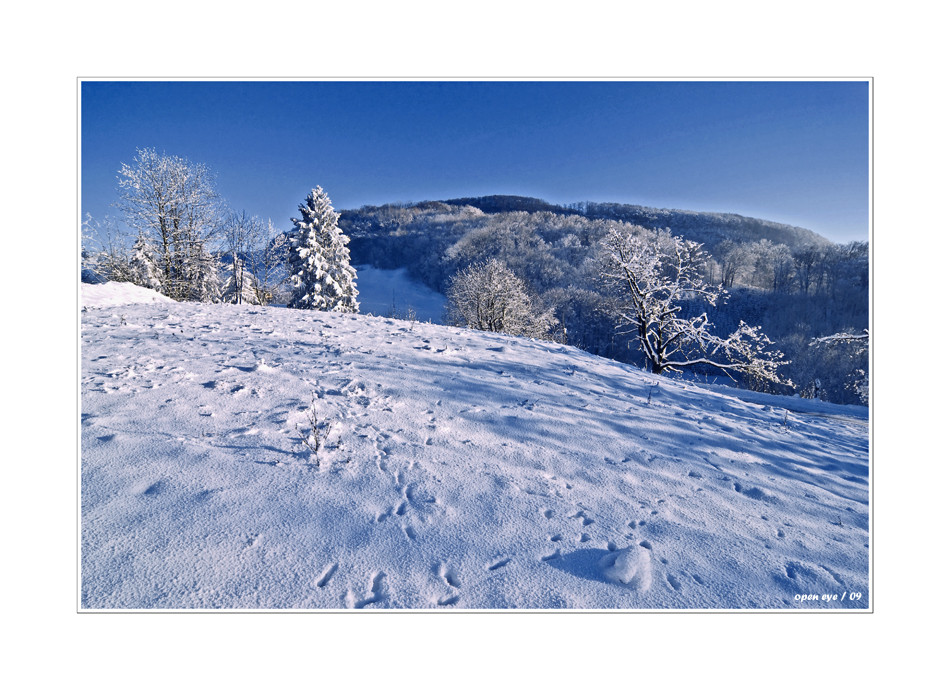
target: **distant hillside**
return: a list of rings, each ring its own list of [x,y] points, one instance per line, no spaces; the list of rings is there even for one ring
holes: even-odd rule
[[[559,206],[537,198],[505,195],[451,199],[441,202],[453,206],[470,206],[487,213],[522,211],[531,213],[544,211],[553,213],[579,215],[591,219],[616,220],[652,229],[669,227],[675,234],[706,244],[708,249],[713,249],[726,239],[735,242],[756,242],[763,239],[788,246],[792,250],[810,246],[826,246],[832,244],[829,240],[808,229],[756,218],[747,217],[736,214],[664,209],[629,204],[588,202]]]
[[[565,342],[594,354],[630,363],[642,363],[641,355],[604,309],[614,297],[602,281],[603,239],[615,227],[645,238],[662,228],[701,244],[710,257],[705,266],[705,282],[724,285],[730,292],[729,300],[719,303],[709,317],[723,336],[734,331],[742,321],[760,326],[792,363],[783,372],[798,388],[835,402],[857,402],[853,372],[868,370],[863,356],[856,359],[844,351],[820,352],[809,344],[812,338],[868,328],[868,243],[835,244],[807,229],[731,214],[670,210],[611,203],[583,203],[560,207],[532,197],[489,196],[366,207],[341,213],[340,226],[351,239],[350,249],[353,263],[383,269],[406,269],[406,275],[445,295],[453,276],[475,264],[496,258],[525,283],[542,310],[553,309]]]

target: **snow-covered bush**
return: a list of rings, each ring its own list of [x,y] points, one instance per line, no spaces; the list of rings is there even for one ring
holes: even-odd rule
[[[449,309],[449,322],[455,325],[486,331],[507,333],[513,335],[542,338],[547,336],[556,323],[552,310],[539,310],[529,296],[525,284],[503,263],[495,258],[486,262],[478,263],[460,271],[452,278],[448,291]]]
[[[162,274],[155,260],[156,250],[152,243],[144,234],[140,233],[132,250],[132,254],[129,260],[129,267],[131,275],[131,283],[162,293]]]

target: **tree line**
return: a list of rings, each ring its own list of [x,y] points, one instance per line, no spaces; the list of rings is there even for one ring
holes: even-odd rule
[[[290,232],[276,230],[272,222],[229,209],[216,190],[211,172],[202,164],[148,149],[138,150],[131,164],[122,164],[118,174],[118,206],[132,235],[118,231],[115,224],[100,225],[88,217],[83,227],[83,280],[131,282],[180,301],[262,304],[284,301],[292,308],[357,311],[355,272],[349,265],[348,240],[337,227],[338,216],[322,188],[314,188],[299,209],[300,214]]]

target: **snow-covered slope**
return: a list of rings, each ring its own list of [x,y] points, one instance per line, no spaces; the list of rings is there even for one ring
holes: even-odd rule
[[[793,412],[776,396],[743,401],[724,390],[709,390],[661,378],[557,344],[362,315],[336,315],[261,307],[154,302],[113,306],[90,291],[119,288],[84,285],[81,345],[81,603],[84,608],[391,608],[472,609],[536,608],[625,609],[866,608],[869,602],[868,411],[796,400]],[[330,434],[316,456],[300,442],[311,408]]]
[[[149,303],[175,303],[172,299],[149,289],[125,282],[121,283],[112,282],[101,284],[82,284],[82,305],[87,308],[97,308],[130,304]]]
[[[441,323],[447,299],[441,294],[410,278],[405,268],[393,270],[379,269],[368,265],[357,266],[360,313],[367,314],[404,317],[413,314],[416,320]]]

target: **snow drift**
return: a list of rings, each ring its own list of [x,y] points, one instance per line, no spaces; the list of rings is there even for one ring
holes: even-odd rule
[[[247,306],[175,303],[112,284],[84,287],[81,335],[81,605],[84,609],[301,608],[344,609],[627,609],[868,608],[869,600],[868,409],[710,389],[653,375],[558,344],[383,318]],[[313,431],[322,439],[316,453],[302,443]]]

